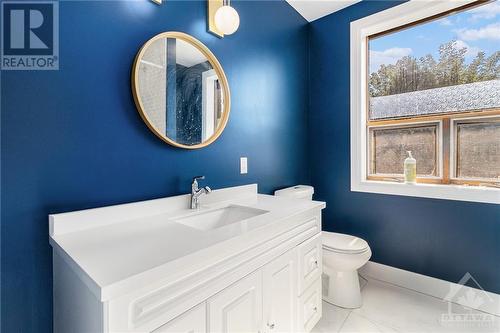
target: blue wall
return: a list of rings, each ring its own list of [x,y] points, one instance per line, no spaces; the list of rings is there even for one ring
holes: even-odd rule
[[[215,188],[257,182],[262,192],[269,193],[275,188],[309,181],[309,170],[318,198],[328,202],[323,221],[325,229],[355,234],[366,238],[372,246],[374,261],[457,282],[467,270],[488,290],[500,293],[500,207],[494,205],[349,192],[349,22],[391,6],[396,2],[366,1],[319,20],[309,25],[283,1],[253,2],[233,2],[241,17],[241,26],[237,33],[221,40],[205,32],[206,3],[194,1],[167,1],[160,7],[147,0],[134,1],[60,2],[60,49],[61,71],[2,72],[1,111],[1,169],[2,328],[4,332],[50,332],[52,320],[51,250],[48,241],[48,214],[178,194],[188,192],[191,176],[202,174],[207,175],[207,183]],[[175,149],[158,140],[142,122],[135,109],[130,92],[130,69],[137,49],[151,36],[166,30],[178,30],[192,34],[212,49],[224,67],[231,86],[233,107],[227,128],[219,140],[205,149],[193,151]],[[239,156],[248,156],[250,174],[238,174]]]
[[[148,0],[134,1],[60,1],[60,71],[1,72],[2,204],[2,263],[2,332],[50,332],[52,325],[52,280],[51,249],[48,242],[48,214],[185,193],[189,192],[191,176],[203,174],[207,176],[206,184],[215,188],[257,182],[262,192],[269,192],[279,187],[308,181],[305,146],[307,111],[308,26],[306,22],[284,1],[266,2],[264,11],[261,2],[233,2],[241,16],[241,27],[235,35],[220,39],[206,33],[206,1],[166,1],[159,7]],[[142,43],[157,33],[170,30],[178,30],[194,35],[209,47],[219,59],[227,74],[232,94],[232,110],[227,129],[215,143],[204,149],[193,151],[174,149],[156,138],[141,120],[133,103],[130,87],[130,72],[134,57]],[[249,156],[249,175],[239,175],[239,156]]]
[[[309,135],[312,183],[316,189],[316,198],[327,202],[323,223],[324,229],[357,235],[367,239],[373,251],[373,261],[450,281],[457,282],[466,272],[470,272],[485,289],[500,294],[500,206],[496,205],[350,192],[349,73],[349,36],[350,22],[397,4],[389,1],[364,1],[316,21],[310,25],[310,88]]]

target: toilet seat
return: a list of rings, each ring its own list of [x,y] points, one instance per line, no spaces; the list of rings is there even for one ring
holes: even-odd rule
[[[322,236],[323,248],[326,250],[339,253],[352,254],[357,254],[365,252],[369,249],[368,243],[364,240],[360,238],[354,236],[337,233],[323,231]]]

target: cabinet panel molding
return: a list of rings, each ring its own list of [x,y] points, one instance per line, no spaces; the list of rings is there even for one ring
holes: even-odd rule
[[[309,286],[321,276],[322,272],[322,245],[321,232],[298,246],[298,292],[300,296]]]
[[[233,333],[242,332],[240,333],[260,332],[262,327],[262,314],[263,310],[262,289],[262,269],[242,279],[219,293],[208,300],[208,310],[209,314],[208,329],[209,332]]]
[[[295,332],[297,324],[297,271],[296,248],[271,261],[263,268],[264,308],[264,324],[265,322],[264,332]]]
[[[168,333],[166,332],[174,333],[206,333],[206,302],[203,303],[191,309],[167,323],[152,332],[153,333]]]
[[[300,297],[298,309],[298,318],[299,322],[298,331],[301,332],[310,332],[312,329],[318,322],[321,318],[322,314],[322,301],[321,278],[316,279],[311,285]]]

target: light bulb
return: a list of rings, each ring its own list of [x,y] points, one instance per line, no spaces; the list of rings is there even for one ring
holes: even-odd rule
[[[233,33],[238,29],[240,21],[238,13],[235,9],[228,5],[224,5],[217,10],[214,17],[216,26],[219,31],[226,35],[229,35]]]

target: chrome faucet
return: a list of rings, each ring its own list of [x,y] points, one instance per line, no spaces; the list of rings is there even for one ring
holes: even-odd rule
[[[196,176],[198,177],[194,177],[191,185],[192,189],[191,194],[191,209],[198,209],[199,204],[198,200],[201,195],[204,194],[209,194],[212,192],[211,191],[210,187],[206,186],[202,188],[198,188],[198,180],[201,180],[206,178],[203,176]]]

